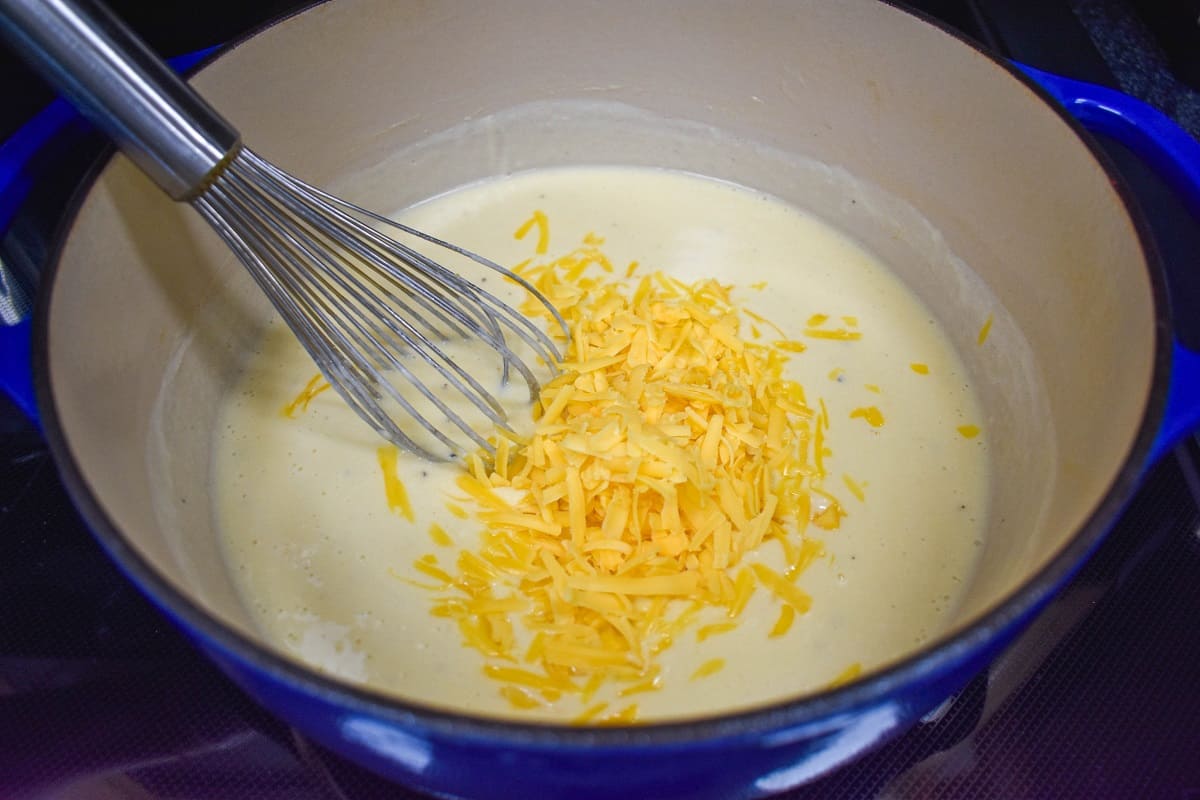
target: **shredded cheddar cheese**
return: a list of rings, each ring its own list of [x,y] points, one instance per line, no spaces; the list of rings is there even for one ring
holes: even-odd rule
[[[993,322],[993,315],[989,314],[978,333],[977,340],[977,344],[981,346],[985,343],[990,333]]]
[[[390,510],[401,515],[410,522],[415,521],[413,510],[404,485],[396,473],[398,453],[397,447],[391,445],[387,445],[377,449],[377,457],[382,472],[387,503]]]
[[[538,230],[538,237],[535,247],[535,252],[539,255],[545,254],[549,246],[549,225],[547,216],[542,210],[536,210],[528,221],[518,228],[513,237],[518,240],[523,240],[530,230],[536,226]]]
[[[426,557],[414,562],[414,566],[417,570],[438,581],[443,586],[447,586],[451,585],[455,582],[453,577],[437,566],[435,561]]]
[[[804,335],[812,338],[847,341],[854,341],[862,338],[862,333],[858,331],[853,331],[842,328],[834,329],[806,328],[803,332]]]
[[[784,576],[778,573],[765,565],[756,563],[751,567],[761,583],[782,601],[792,606],[796,612],[803,614],[811,608],[811,598]]]
[[[321,393],[331,388],[331,386],[320,373],[313,376],[297,396],[282,409],[283,416],[290,418],[295,418],[297,414],[306,411],[311,401]]]
[[[453,541],[443,527],[435,523],[430,526],[429,533],[432,540],[437,546],[446,547],[452,546]]]
[[[857,408],[851,411],[850,415],[851,419],[860,418],[866,421],[871,427],[878,428],[884,425],[885,420],[881,411],[877,407],[872,406],[868,407]]]
[[[655,678],[622,688],[617,694],[622,697],[648,692],[655,691],[661,687],[661,682],[660,678],[656,676]]]
[[[725,664],[724,659],[716,658],[705,662],[692,674],[691,679],[698,680],[712,675],[724,668]]]
[[[465,643],[489,657],[485,673],[503,685],[502,695],[515,709],[531,708],[569,694],[585,704],[575,723],[635,721],[636,704],[610,713],[608,704],[589,701],[604,683],[617,683],[616,697],[658,689],[662,682],[656,656],[695,625],[697,642],[732,629],[758,587],[768,590],[786,609],[770,635],[782,635],[811,605],[811,599],[794,581],[823,549],[803,532],[810,525],[835,530],[846,511],[824,488],[829,416],[822,402],[814,411],[800,385],[784,377],[784,365],[806,349],[774,324],[735,305],[731,287],[710,280],[687,284],[633,263],[617,278],[596,234],[587,234],[579,247],[558,258],[525,261],[514,270],[549,298],[571,329],[559,375],[542,387],[531,437],[468,458],[451,511],[469,509],[485,525],[478,549],[461,551],[453,572],[426,558],[413,566],[442,587],[431,612],[456,621]],[[747,556],[771,540],[783,548],[789,567],[782,574]],[[537,226],[539,255],[549,240],[549,221],[537,211],[515,234],[520,239]],[[747,340],[741,332],[746,317],[780,333],[772,343]],[[557,331],[545,309],[531,301],[521,310]],[[695,671],[693,680],[713,674],[725,664],[714,658]],[[705,609],[723,609],[727,622],[700,624]],[[819,329],[824,338],[858,339],[857,331]],[[813,328],[829,318],[818,314],[808,321]]]
[[[541,706],[541,702],[527,691],[514,686],[509,685],[501,688],[499,693],[515,708],[523,710],[535,709]]]
[[[853,495],[861,502],[865,502],[865,496],[864,485],[854,480],[849,474],[843,474],[843,482]]]
[[[828,688],[834,688],[849,683],[860,675],[862,671],[862,665],[858,662],[854,662],[839,674],[828,684]]]
[[[731,622],[723,622],[706,625],[698,629],[696,633],[697,642],[702,642],[714,635],[727,632],[735,629],[738,624]]]
[[[791,627],[794,621],[796,612],[794,607],[790,605],[782,605],[780,611],[780,615],[773,627],[768,635],[772,638],[777,638],[786,634]]]
[[[575,725],[583,725],[589,723],[605,711],[610,706],[605,701],[594,705],[588,708],[576,717],[573,721]]]
[[[602,725],[618,725],[633,722],[637,720],[639,711],[637,704],[631,704],[620,710],[602,717],[598,722]]]
[[[802,541],[799,548],[793,549],[785,546],[785,551],[789,565],[784,574],[790,580],[795,580],[817,558],[825,555],[824,545],[817,539],[810,537],[805,537]]]

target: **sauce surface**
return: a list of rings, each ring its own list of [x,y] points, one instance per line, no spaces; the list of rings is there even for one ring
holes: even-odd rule
[[[987,512],[987,432],[961,363],[927,309],[872,255],[816,218],[749,189],[689,175],[644,169],[598,167],[534,171],[467,187],[403,212],[399,220],[511,266],[533,256],[537,235],[513,236],[536,209],[547,214],[549,253],[567,253],[591,233],[604,237],[604,250],[619,272],[631,261],[689,282],[712,278],[734,286],[737,302],[808,345],[787,364],[787,376],[803,384],[811,406],[823,401],[830,417],[826,486],[848,512],[836,530],[809,529],[824,551],[796,582],[813,600],[782,637],[768,637],[779,616],[779,602],[767,592],[756,592],[735,628],[698,640],[694,630],[660,654],[661,688],[637,695],[640,720],[676,718],[753,706],[822,689],[859,664],[864,671],[888,663],[940,632],[971,575]],[[412,523],[390,508],[378,457],[379,442],[333,392],[323,392],[290,418],[282,412],[315,374],[310,359],[281,324],[271,323],[221,412],[213,466],[215,508],[230,571],[261,631],[274,645],[317,668],[421,703],[491,715],[575,719],[583,709],[575,697],[530,712],[515,710],[483,672],[484,656],[467,646],[453,621],[430,616],[432,593],[417,586],[413,562],[428,553],[475,549],[482,524],[457,517],[448,507],[461,466],[426,462],[401,454],[394,468],[411,505]],[[805,336],[819,314],[828,318],[816,325],[862,332],[854,342]],[[780,547],[767,542],[744,562],[783,565]],[[493,276],[485,285],[518,301],[520,294]],[[449,549],[429,538],[434,523],[452,539]],[[703,667],[719,660],[725,665],[709,674]],[[479,354],[457,352],[465,364]]]

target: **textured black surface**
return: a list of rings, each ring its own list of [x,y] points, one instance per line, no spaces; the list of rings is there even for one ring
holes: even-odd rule
[[[71,509],[41,438],[0,398],[0,798],[291,798],[403,798],[411,795],[320,751],[268,716],[216,671],[110,564]],[[1158,466],[1107,542],[1027,634],[951,703],[939,718],[788,798],[1200,797],[1200,547],[1196,451],[1192,448]],[[1146,28],[1131,39],[1121,30],[1139,21],[1125,3],[1004,0],[930,0],[914,3],[1002,52],[1038,66],[1130,90],[1139,69],[1147,87],[1164,85],[1167,61],[1152,54],[1157,45]],[[167,54],[213,43],[292,4],[267,2],[220,6],[227,14],[214,29],[200,5],[158,4],[139,22]],[[1167,260],[1196,274],[1196,223],[1179,214],[1168,193],[1115,145],[1107,144],[1147,209]],[[48,181],[40,193],[42,208],[26,222],[21,251],[36,253],[62,202]],[[1191,101],[1176,88],[1156,101],[1177,113]],[[21,118],[19,105],[0,113],[9,129]],[[1126,46],[1151,55],[1133,58]]]
[[[1195,90],[1200,91],[1200,0],[1141,0],[1136,5],[1136,11],[1165,53],[1171,70],[1178,78]]]
[[[1190,2],[1194,12],[1187,13],[1184,0],[1153,0],[1149,2],[1125,3],[1108,0],[1072,0],[1071,4],[1118,80],[1118,88],[1155,106],[1174,118],[1194,136],[1200,138],[1200,58],[1200,3]],[[1146,24],[1147,19],[1155,19],[1157,26],[1154,30]]]
[[[1148,483],[1113,536],[1036,626],[991,670],[989,690],[997,695],[982,724],[964,741],[895,780],[888,795],[899,797],[1183,797],[1200,790],[1200,767],[1195,758],[1200,741],[1200,694],[1192,685],[1200,659],[1200,636],[1180,630],[1200,614],[1200,541],[1196,534],[1200,518],[1181,468],[1165,463]],[[1016,678],[1020,688],[1004,698],[1005,685]],[[1037,657],[1049,647],[1044,661]]]

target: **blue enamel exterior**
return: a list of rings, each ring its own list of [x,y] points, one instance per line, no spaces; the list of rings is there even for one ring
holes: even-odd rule
[[[0,387],[13,401],[35,424],[39,422],[30,367],[31,353],[32,325],[31,320],[25,319],[13,325],[0,325]]]
[[[1200,225],[1200,143],[1161,112],[1146,103],[1111,89],[1055,75],[1024,65],[1017,65],[1091,131],[1109,136],[1125,145],[1153,169],[1174,190],[1195,219]],[[1184,436],[1200,427],[1200,356],[1177,341],[1173,345],[1171,378],[1166,410],[1147,463],[1153,463]],[[1174,313],[1196,313],[1190,302],[1186,306],[1177,299]],[[1200,303],[1200,298],[1187,298],[1191,301]]]
[[[31,172],[29,164],[38,151],[54,138],[66,134],[79,119],[69,104],[57,99],[0,146],[0,237],[7,231],[36,178]],[[0,324],[0,387],[28,417],[36,423],[38,418],[31,368],[31,321],[27,318],[13,325]]]
[[[249,665],[212,638],[193,633],[195,640],[239,686],[270,710],[324,746],[384,776],[433,795],[472,798],[610,800],[613,796],[665,800],[727,800],[770,796],[807,783],[839,767],[906,730],[960,688],[997,656],[1027,620],[1014,619],[1008,630],[990,639],[986,646],[963,651],[960,658],[942,658],[917,680],[906,683],[902,692],[881,693],[827,715],[816,715],[792,724],[754,717],[731,718],[718,733],[683,724],[671,730],[632,730],[623,737],[589,737],[586,731],[511,725],[480,731],[477,726],[426,725],[417,717],[366,705],[358,707],[342,693],[331,693]]]

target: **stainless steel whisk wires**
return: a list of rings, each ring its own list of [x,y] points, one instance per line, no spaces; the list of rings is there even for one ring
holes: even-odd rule
[[[351,407],[387,439],[429,458],[444,458],[462,449],[462,438],[446,432],[396,387],[398,382],[416,389],[456,430],[478,446],[491,450],[492,445],[445,397],[410,369],[414,358],[429,364],[453,394],[461,395],[491,423],[507,428],[507,413],[497,398],[437,343],[457,338],[483,342],[500,356],[502,382],[515,370],[528,386],[530,400],[536,399],[539,382],[532,369],[510,348],[506,334],[513,334],[547,365],[561,358],[553,341],[534,322],[482,288],[408,246],[386,236],[363,221],[387,225],[464,256],[503,275],[539,298],[540,294],[521,277],[483,257],[360,208],[307,185],[244,148],[193,203],[241,259],[324,374]],[[384,407],[389,399],[447,449],[436,454],[397,425]]]
[[[535,400],[539,383],[526,357],[552,366],[561,359],[553,340],[532,321],[488,291],[378,229],[386,225],[482,265],[517,283],[543,304],[568,336],[568,327],[546,298],[525,280],[492,261],[334,197],[291,176],[243,147],[238,132],[102,5],[92,0],[0,0],[0,32],[19,53],[72,101],[172,198],[191,203],[233,250],[339,394],[383,438],[438,461],[463,452],[463,436],[475,446],[491,449],[484,434],[413,368],[424,362],[452,394],[461,396],[491,424],[507,426],[504,404],[439,344],[458,337],[483,343],[499,356],[501,381],[518,372]],[[445,452],[419,441],[394,418],[393,407],[415,421]],[[431,419],[400,386],[409,386],[446,420]],[[512,349],[520,341],[527,356]]]

